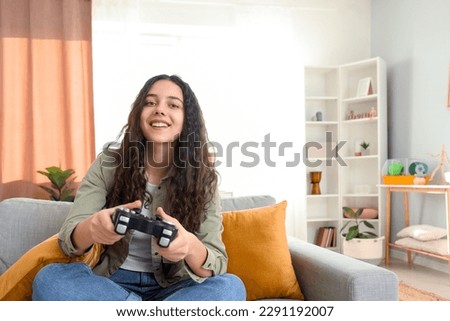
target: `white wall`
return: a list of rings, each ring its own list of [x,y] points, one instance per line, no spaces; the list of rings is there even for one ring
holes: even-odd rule
[[[124,124],[132,102],[145,81],[152,76],[161,73],[178,74],[191,85],[198,97],[204,112],[210,139],[232,152],[219,159],[222,163],[218,168],[221,175],[221,190],[233,192],[234,195],[271,194],[279,200],[288,199],[288,234],[298,234],[295,224],[298,218],[303,216],[301,200],[305,186],[301,172],[302,163],[294,167],[287,167],[286,163],[293,160],[294,154],[302,152],[303,130],[301,124],[303,120],[303,65],[308,64],[338,64],[368,58],[370,53],[370,0],[246,1],[185,1],[93,0],[94,92],[96,147],[98,153],[104,143],[113,139]],[[283,157],[277,149],[284,142],[292,144]],[[241,166],[240,162],[253,162],[257,154],[260,163],[251,168]],[[268,134],[275,147],[264,148],[262,143]],[[254,155],[243,154],[241,148],[250,142],[254,145],[246,150]],[[269,161],[274,162],[277,167],[271,167]]]
[[[414,0],[372,0],[372,55],[383,57],[387,63],[388,84],[389,158],[423,158],[432,162],[437,161],[428,154],[438,154],[442,144],[446,145],[448,154],[450,155],[450,111],[446,108],[449,76],[450,50],[449,32],[450,28],[450,2],[446,0],[432,0],[428,1]],[[410,195],[411,224],[425,223],[445,227],[446,223],[444,197],[436,195]],[[401,195],[396,195],[393,202],[392,232],[394,236],[403,226],[402,213],[403,209]],[[425,259],[421,262],[431,266],[440,267],[435,260]],[[447,264],[439,264],[446,271]],[[435,183],[439,183],[439,175]],[[446,170],[450,170],[449,163]]]

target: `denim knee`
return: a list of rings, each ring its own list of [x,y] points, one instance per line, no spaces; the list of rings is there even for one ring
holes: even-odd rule
[[[225,282],[225,286],[230,290],[225,292],[230,296],[225,300],[229,301],[242,301],[246,300],[247,293],[246,290],[245,286],[242,280],[238,277],[236,275],[227,273],[227,274],[222,275],[222,279],[223,278]]]
[[[53,299],[47,297],[48,294],[53,292],[55,292],[51,290],[54,288],[53,282],[54,284],[55,279],[59,278],[59,272],[61,264],[56,263],[47,265],[40,269],[36,275],[33,281],[32,286],[32,300],[42,301],[51,300]]]

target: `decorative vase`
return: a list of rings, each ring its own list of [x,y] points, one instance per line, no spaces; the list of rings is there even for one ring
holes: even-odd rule
[[[316,117],[317,121],[322,121],[323,119],[322,112],[316,112]]]
[[[310,172],[310,177],[312,186],[311,193],[313,195],[317,195],[321,194],[320,187],[321,176],[322,172],[320,171],[316,171],[314,172]]]

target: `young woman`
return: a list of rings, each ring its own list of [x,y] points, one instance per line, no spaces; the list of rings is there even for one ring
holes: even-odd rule
[[[67,255],[74,256],[85,254],[96,244],[104,244],[104,251],[97,265],[92,269],[84,263],[56,264],[47,265],[37,274],[33,284],[33,300],[246,300],[245,286],[238,277],[226,273],[227,257],[221,234],[223,229],[217,187],[217,172],[208,159],[208,147],[207,134],[201,110],[196,97],[189,85],[176,76],[159,75],[148,80],[140,91],[132,107],[127,124],[123,130],[124,136],[119,148],[106,147],[92,165],[79,188],[73,207],[59,233],[59,245]],[[112,217],[117,207],[140,210],[141,214],[153,219],[160,218],[174,224],[178,232],[167,248],[159,246],[155,237],[136,230],[128,230],[124,236],[115,232]]]

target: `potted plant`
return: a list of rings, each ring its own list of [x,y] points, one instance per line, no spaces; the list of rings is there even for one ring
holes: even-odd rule
[[[390,159],[385,162],[383,169],[383,183],[389,185],[407,185],[416,184],[420,185],[427,184],[431,178],[431,175],[428,174],[428,166],[425,162],[419,161],[414,161],[406,159]]]
[[[343,254],[372,263],[380,264],[383,254],[383,245],[384,237],[380,237],[375,233],[367,229],[371,229],[374,230],[375,228],[369,221],[360,219],[360,217],[363,212],[364,208],[360,208],[355,211],[353,208],[347,207],[343,207],[343,210],[351,220],[347,221],[341,229],[340,231],[343,238]],[[366,230],[362,229],[363,225],[367,228]],[[347,229],[350,224],[351,226]]]
[[[369,143],[365,141],[363,141],[360,145],[362,149],[361,148],[361,152],[363,156],[368,155],[370,154],[370,150],[369,149],[370,143]]]
[[[369,149],[370,143],[369,143],[362,139],[356,139],[355,142],[355,149],[354,154],[355,156],[359,156],[368,155],[369,153]]]
[[[44,175],[49,179],[51,184],[51,188],[44,185],[38,185],[50,194],[50,199],[57,201],[64,201],[73,202],[75,197],[73,193],[75,189],[70,188],[76,177],[71,176],[76,172],[72,169],[62,170],[60,167],[53,166],[45,169],[48,171],[36,171],[40,174]]]
[[[413,184],[418,185],[424,185],[428,183],[426,176],[426,175],[428,171],[428,166],[426,163],[420,162],[412,162],[408,169],[409,173],[409,174],[414,176],[413,183]]]

